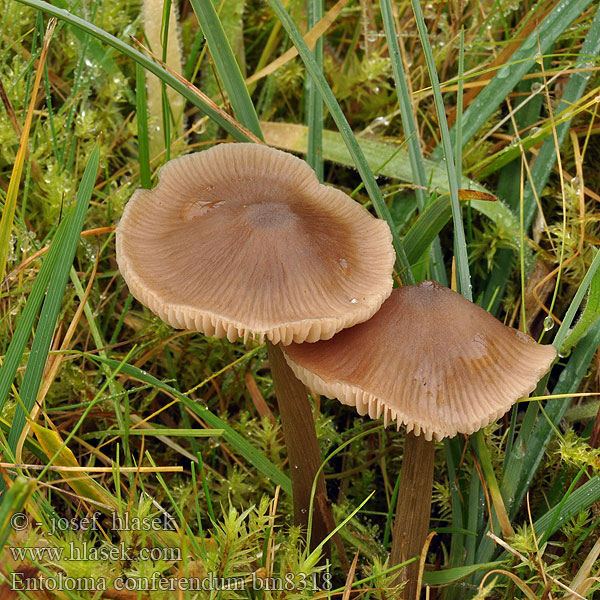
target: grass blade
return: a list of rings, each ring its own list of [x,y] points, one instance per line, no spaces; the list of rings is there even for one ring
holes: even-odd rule
[[[13,453],[25,424],[25,411],[30,412],[37,397],[52,338],[62,303],[68,278],[91,197],[99,163],[99,146],[96,146],[91,154],[80,184],[75,205],[63,224],[68,229],[58,254],[38,324],[26,370],[20,390],[20,394],[24,407],[19,405],[16,410],[9,437],[9,445]]]
[[[419,211],[423,211],[428,201],[426,191],[429,187],[425,172],[423,155],[422,155],[419,137],[412,108],[411,99],[403,66],[390,0],[381,0],[380,5],[384,27],[390,55],[396,89],[401,113],[404,135],[408,145],[408,153],[415,189],[415,194]],[[439,240],[433,243],[431,267],[433,278],[446,285],[447,279]]]
[[[140,167],[140,173],[141,187],[145,189],[151,189],[151,184],[150,153],[149,148],[148,122],[145,81],[144,70],[141,65],[136,64],[136,95],[138,146],[138,160]]]
[[[75,456],[69,447],[65,445],[63,440],[58,432],[33,423],[32,428],[42,448],[52,465],[62,467],[81,468]],[[65,471],[60,471],[61,475],[82,500],[89,499],[116,509],[117,505],[113,496],[106,491],[97,481],[83,470],[77,477],[73,478],[73,472]]]
[[[472,300],[472,289],[466,243],[461,211],[458,194],[458,182],[451,141],[445,111],[444,105],[432,50],[429,42],[420,2],[416,0],[411,0],[417,26],[427,65],[433,91],[438,122],[441,132],[443,151],[449,184],[454,230],[454,252],[456,263],[458,291],[468,300]]]
[[[202,29],[205,37],[218,74],[222,78],[224,87],[228,95],[238,121],[260,138],[262,139],[260,124],[238,64],[234,56],[220,21],[211,0],[191,0],[191,4]]]
[[[412,174],[412,179],[416,186],[415,191],[418,206],[420,211],[424,209],[427,202],[426,191],[429,183],[425,173],[423,156],[421,150],[418,132],[413,113],[411,99],[403,66],[390,0],[381,0],[380,5],[385,33],[388,45],[394,78],[401,114],[404,134],[408,147],[408,153]]]
[[[435,571],[426,571],[423,575],[423,583],[430,586],[434,586],[447,585],[461,580],[481,571],[485,571],[500,567],[502,565],[502,561],[483,563]]]
[[[312,80],[308,78],[305,85],[306,97],[306,121],[308,128],[308,147],[306,160],[312,166],[321,182],[323,181],[324,172],[323,157],[323,101]],[[323,16],[324,9],[323,0],[307,0],[307,24],[309,29],[315,26]],[[322,73],[323,69],[323,37],[319,36],[312,53],[318,70]]]
[[[433,201],[426,208],[407,232],[403,240],[406,250],[408,259],[412,266],[421,259],[431,244],[448,222],[452,215],[449,197],[444,197]]]
[[[569,331],[576,314],[582,303],[585,295],[588,290],[590,295],[593,294],[592,305],[592,310],[597,304],[597,294],[600,284],[599,280],[600,274],[598,270],[600,266],[600,251],[595,250],[595,256],[572,301],[553,342],[556,347],[562,349],[571,333]],[[591,325],[594,320],[592,317],[587,324]],[[570,345],[571,348],[575,344],[581,336]],[[583,320],[583,314],[578,324]]]

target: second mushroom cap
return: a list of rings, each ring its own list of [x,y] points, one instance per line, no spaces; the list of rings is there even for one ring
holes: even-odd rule
[[[527,335],[504,325],[484,310],[451,290],[429,280],[417,285],[395,289],[376,315],[366,322],[341,332],[332,339],[311,344],[293,344],[284,349],[286,359],[298,378],[314,391],[357,407],[359,414],[368,414],[375,419],[383,415],[386,423],[395,420],[417,435],[422,434],[428,439],[473,433],[504,414],[518,398],[528,395],[557,356],[553,346],[540,345]]]

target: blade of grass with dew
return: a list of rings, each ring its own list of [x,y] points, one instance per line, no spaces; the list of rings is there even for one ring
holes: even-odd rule
[[[190,0],[192,6],[206,39],[218,75],[222,80],[235,114],[240,123],[246,127],[262,140],[262,134],[259,121],[253,104],[251,100],[243,77],[230,45],[214,7],[212,1],[200,0]]]
[[[392,231],[393,243],[397,255],[396,268],[399,276],[404,284],[414,284],[414,277],[406,256],[404,246],[394,230],[390,213],[367,161],[358,142],[330,87],[316,64],[312,55],[290,16],[279,0],[268,0],[269,4],[282,24],[304,63],[307,70],[337,126],[352,158],[353,162],[359,173],[378,216],[388,222]]]
[[[555,7],[512,55],[510,62],[499,69],[489,84],[485,86],[464,113],[462,122],[463,128],[462,135],[463,147],[467,144],[485,123],[532,66],[539,52],[544,54],[575,19],[579,17],[593,0],[562,0]],[[431,156],[435,159],[442,159],[442,146],[438,147]],[[455,133],[454,128],[450,134],[454,139]]]
[[[500,170],[496,192],[497,196],[505,201],[514,213],[518,213],[519,209],[521,159],[521,152],[518,146],[514,148],[518,153]],[[519,136],[519,132],[531,128],[540,118],[543,98],[542,94],[536,94],[533,100],[528,103],[514,114],[514,119],[510,124],[510,131],[513,136]],[[526,94],[530,92],[531,84],[529,80],[522,80],[515,88],[517,94]],[[522,144],[532,139],[538,140],[538,133],[529,130],[526,140],[522,140]],[[530,72],[539,72],[540,68],[536,63]]]
[[[24,354],[25,348],[46,293],[58,255],[63,245],[68,230],[69,220],[65,218],[56,233],[36,278],[33,289],[21,314],[14,333],[0,369],[0,411],[6,402],[19,365]]]
[[[390,0],[381,0],[380,6],[392,67],[396,90],[398,98],[405,139],[408,145],[408,153],[419,213],[425,209],[427,202],[426,191],[428,187],[428,181],[425,174],[424,161],[421,149],[419,136],[414,117],[410,95],[403,66]],[[431,250],[432,254],[431,269],[433,278],[446,286],[447,280],[440,243],[436,239]]]
[[[56,261],[42,309],[20,391],[20,395],[24,406],[17,406],[9,437],[9,447],[14,452],[25,423],[25,411],[30,412],[36,399],[54,332],[65,292],[66,286],[92,193],[98,168],[100,152],[97,144],[90,156],[77,193],[77,198],[68,223],[68,230]]]
[[[93,24],[67,11],[56,7],[42,0],[16,0],[20,3],[42,11],[68,23],[80,30],[90,34],[106,44],[111,46],[130,58],[158,77],[168,85],[179,93],[193,105],[216,122],[238,141],[248,142],[253,141],[208,105],[183,83],[165,69],[128,44]]]
[[[448,127],[444,105],[434,59],[421,7],[419,0],[411,0],[420,40],[424,53],[434,97],[434,102],[442,139],[443,152],[447,175],[450,194],[454,229],[454,255],[456,264],[458,291],[468,300],[472,301],[472,289],[467,250],[458,191],[458,182],[451,140]]]
[[[69,26],[70,30],[81,45],[86,45],[86,51],[89,55],[92,61],[102,68],[110,76],[125,79],[125,75],[117,63],[112,57],[112,49],[106,48],[96,39],[91,39],[82,31],[76,27]],[[66,0],[54,0],[53,4],[61,9],[68,11],[72,8]],[[135,104],[133,92],[126,86],[124,93],[127,99],[131,104]],[[123,36],[135,33],[136,26],[132,24],[126,27],[122,33]]]
[[[425,208],[427,201],[426,191],[428,186],[428,180],[425,173],[423,156],[421,150],[419,137],[412,109],[412,104],[404,70],[390,0],[381,0],[380,5],[381,13],[388,46],[394,79],[401,115],[405,139],[407,140],[408,154],[412,175],[412,181],[416,184],[415,193],[419,212]]]
[[[209,409],[194,401],[174,388],[132,365],[128,364],[121,365],[117,360],[96,356],[95,359],[112,369],[120,367],[121,372],[164,391],[176,398],[214,429],[223,429],[223,438],[243,457],[272,481],[276,485],[280,485],[285,492],[291,495],[291,480],[265,456],[228,425],[226,421],[213,414]]]
[[[553,138],[548,138],[543,143],[532,169],[532,179],[527,182],[524,198],[525,213],[524,217],[527,228],[533,219],[537,207],[533,186],[540,197],[556,161],[556,148]],[[569,78],[560,101],[555,112],[560,113],[565,110],[576,105],[582,97],[586,86],[591,76],[591,71],[572,72]],[[600,6],[595,15],[581,49],[581,57],[576,61],[574,69],[583,68],[590,64],[590,60],[597,59],[600,55]],[[560,148],[570,128],[571,120],[562,123],[556,127],[556,137]]]
[[[531,170],[531,177],[526,183],[523,200],[525,230],[529,229],[537,208],[536,195],[540,198],[556,161],[556,144],[553,136],[545,139]],[[497,313],[514,261],[513,253],[505,251],[500,251],[495,269],[489,279],[484,298],[484,306],[490,305],[490,312]],[[559,114],[571,110],[580,101],[592,71],[580,71],[571,74],[555,112]],[[591,58],[597,58],[600,54],[600,6],[595,15],[582,47],[580,57],[575,64],[575,69],[588,65]],[[556,138],[560,149],[570,128],[571,118],[556,126]]]
[[[526,439],[521,440],[517,437],[517,443],[526,444],[527,451],[522,458],[523,462],[519,474],[519,478],[514,478],[508,485],[516,485],[516,490],[510,494],[503,489],[505,499],[514,498],[514,511],[522,501],[533,477],[543,457],[547,445],[569,406],[569,399],[559,398],[546,401],[545,408],[546,416],[541,415],[531,435]],[[569,358],[566,366],[559,376],[559,380],[552,390],[551,394],[567,394],[576,392],[595,354],[596,349],[600,346],[600,321],[596,321],[591,325],[586,333],[580,340]],[[512,466],[510,459],[506,468]]]
[[[315,171],[320,182],[323,182],[324,173],[323,156],[323,101],[312,80],[308,77],[305,84],[306,104],[306,122],[308,129],[308,144],[306,160]],[[307,29],[313,28],[323,16],[324,10],[323,0],[307,0]],[[321,35],[316,42],[313,52],[314,61],[319,72],[323,73],[323,38]]]

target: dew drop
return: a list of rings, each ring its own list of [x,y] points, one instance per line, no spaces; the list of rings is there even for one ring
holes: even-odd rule
[[[551,331],[554,327],[554,320],[551,316],[547,316],[544,320],[544,330],[547,331]]]
[[[511,147],[514,147],[520,144],[521,140],[521,138],[517,136],[516,136],[512,138],[510,144]]]
[[[355,298],[351,298],[350,301],[350,303],[355,304],[359,303],[357,302],[359,301]]]
[[[508,77],[510,73],[510,68],[507,66],[503,66],[497,73],[497,77],[500,79],[504,79]]]
[[[579,185],[579,181],[580,181],[578,176],[574,176],[570,181],[570,182],[573,187],[577,187]]]
[[[542,131],[543,130],[539,127],[533,127],[530,131],[530,136],[535,136],[539,135]]]
[[[343,270],[345,271],[348,269],[348,265],[347,260],[343,258],[339,258],[338,261],[338,263]]]
[[[544,89],[544,85],[542,83],[538,82],[533,82],[531,86],[531,91],[535,94],[539,93]]]
[[[367,32],[366,37],[367,41],[372,43],[377,41],[378,36],[379,38],[379,34],[377,31],[371,30]]]

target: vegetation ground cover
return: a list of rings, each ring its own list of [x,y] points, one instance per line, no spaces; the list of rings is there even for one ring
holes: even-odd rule
[[[327,566],[305,550],[300,531],[292,525],[289,471],[265,348],[257,343],[231,343],[168,327],[130,296],[116,266],[113,227],[135,188],[155,186],[159,168],[168,159],[224,141],[257,139],[304,156],[325,182],[344,190],[390,224],[395,235],[398,281],[434,278],[452,285],[503,321],[557,347],[560,359],[531,399],[524,400],[475,440],[462,436],[437,444],[431,539],[424,566],[423,594],[430,598],[593,598],[599,591],[600,432],[597,348],[600,344],[599,205],[600,9],[590,0],[461,3],[289,0],[170,3],[153,13],[150,2],[0,0],[0,282],[0,393],[2,597],[38,598],[395,598],[394,573],[387,562],[403,438],[334,401],[313,396],[314,411],[337,532]],[[167,587],[193,579],[213,582],[198,592]],[[15,591],[26,578],[46,582],[43,590]],[[509,519],[498,519],[499,497]],[[265,590],[267,580],[283,589]]]

